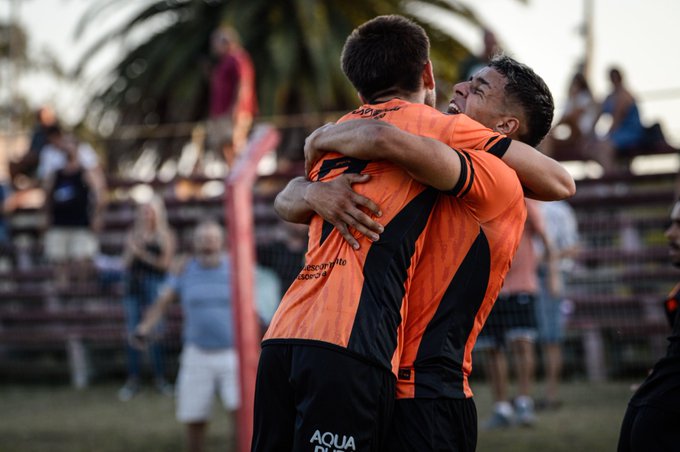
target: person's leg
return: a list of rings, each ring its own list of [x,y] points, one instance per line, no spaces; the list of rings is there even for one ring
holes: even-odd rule
[[[562,367],[562,353],[561,344],[557,343],[548,343],[543,346],[544,352],[546,374],[546,387],[545,391],[547,404],[551,407],[556,407],[559,402],[559,384]]]
[[[254,411],[253,438],[251,452],[287,452],[293,450],[293,441],[297,414],[294,399],[294,388],[291,382],[291,368],[292,354],[291,347],[287,345],[264,345],[261,351],[256,380]]]
[[[491,390],[494,402],[508,401],[508,365],[506,356],[503,350],[499,348],[493,348],[488,351],[489,356],[488,362],[489,366],[488,371],[490,379]]]
[[[139,391],[140,381],[140,351],[130,345],[126,339],[127,379],[123,387],[119,390],[118,395],[119,399],[123,401],[129,400]],[[128,337],[134,332],[136,327],[140,320],[140,310],[137,295],[134,291],[134,283],[128,280],[126,283],[126,294],[123,299],[123,306],[125,317],[126,332]]]
[[[631,439],[633,426],[638,412],[638,408],[628,405],[627,409],[624,416],[622,423],[618,441],[617,452],[631,452]]]
[[[184,348],[180,360],[180,367],[177,384],[177,401],[176,416],[178,421],[184,423],[187,427],[187,445],[190,452],[203,451],[206,426],[211,416],[212,404],[216,390],[216,380],[212,374],[204,353],[196,347],[189,345]]]
[[[366,362],[342,351],[304,345],[295,345],[293,351],[291,382],[295,390],[294,397],[297,414],[294,440],[292,449],[296,452],[326,450],[359,450],[367,452],[379,452],[384,450],[393,410],[396,378],[391,371]]]
[[[154,376],[157,389],[164,395],[170,395],[172,390],[166,379],[164,348],[160,340],[154,338],[151,342],[148,349],[150,362]],[[142,311],[146,311],[155,301],[158,295],[160,287],[163,281],[162,277],[154,276],[149,276],[143,283],[142,288],[141,299]],[[158,328],[163,328],[160,324]]]
[[[229,416],[229,420],[232,426],[231,430],[232,434],[229,440],[230,448],[235,451],[237,447],[235,425],[235,414],[240,405],[240,396],[238,374],[239,365],[237,353],[235,349],[230,349],[214,354],[211,359],[211,364],[217,377],[218,383],[218,389],[223,405]]]
[[[513,360],[517,376],[518,394],[521,396],[530,396],[533,388],[535,369],[534,342],[523,338],[511,341],[511,348],[513,352]]]
[[[188,452],[202,452],[204,448],[205,438],[205,433],[207,429],[207,422],[204,421],[200,422],[192,422],[186,423],[187,444],[187,448]]]
[[[477,438],[477,413],[473,399],[398,399],[395,404],[395,408],[386,449],[391,452],[435,451],[474,452],[476,448]]]

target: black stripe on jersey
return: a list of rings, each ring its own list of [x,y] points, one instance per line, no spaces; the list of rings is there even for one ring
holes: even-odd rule
[[[452,148],[453,151],[459,156],[461,168],[459,178],[455,186],[451,190],[444,192],[448,195],[456,196],[462,191],[463,187],[466,182],[468,170],[468,163],[467,161],[460,151]]]
[[[463,377],[463,364],[466,344],[474,326],[474,321],[483,301],[487,289],[491,262],[491,254],[488,241],[482,230],[461,263],[440,301],[436,312],[425,330],[414,362],[415,376],[415,397],[431,398],[438,397],[464,398]]]
[[[360,174],[371,161],[352,158],[343,156],[335,159],[328,159],[323,161],[316,180],[318,181],[330,173],[332,170],[340,168],[346,168],[343,174],[346,173]],[[332,231],[334,227],[331,223],[324,221],[322,227],[320,242],[321,247],[327,238]]]
[[[507,151],[512,141],[509,137],[504,137],[497,142],[487,151],[493,155],[497,156],[498,158],[502,158]],[[491,140],[486,144],[488,145]]]
[[[405,291],[405,284],[412,257],[416,249],[416,243],[427,223],[436,201],[439,192],[431,188],[427,188],[406,205],[386,226],[379,240],[373,243],[368,251],[363,270],[364,281],[352,331],[348,343],[348,349],[366,356],[373,357],[391,369],[391,360],[397,345],[397,329],[402,320],[400,310]]]
[[[475,174],[474,170],[474,166],[472,162],[468,153],[464,151],[462,152],[466,159],[470,170],[470,177],[465,189],[463,190],[459,196],[461,198],[465,196],[468,193],[472,186],[474,182],[474,178]]]

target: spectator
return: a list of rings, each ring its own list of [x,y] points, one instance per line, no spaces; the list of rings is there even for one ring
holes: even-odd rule
[[[612,84],[612,91],[605,99],[601,106],[599,115],[610,115],[611,123],[605,136],[595,144],[592,153],[594,158],[602,165],[605,172],[612,172],[615,168],[615,161],[617,157],[624,156],[631,150],[643,144],[645,137],[645,129],[642,125],[636,100],[623,83],[623,76],[620,70],[616,68],[612,68],[609,73],[609,77]]]
[[[680,300],[680,284],[674,287],[666,299],[664,305],[672,330],[668,339],[669,343],[665,356],[657,361],[649,375],[631,398],[622,423],[617,451],[619,452],[676,451],[680,442],[680,431],[677,427],[680,417],[678,409],[680,405],[680,317],[677,313]],[[680,267],[680,201],[677,198],[670,215],[671,224],[665,232],[669,245],[669,256],[673,267]]]
[[[529,426],[535,423],[534,403],[531,395],[535,370],[534,344],[537,336],[534,306],[539,289],[537,278],[538,261],[532,242],[534,237],[540,238],[551,255],[552,247],[546,235],[543,219],[537,201],[527,200],[527,219],[521,240],[497,300],[477,343],[477,350],[489,350],[488,369],[494,401],[493,415],[485,423],[483,428],[490,429],[509,426],[516,423]],[[513,359],[518,382],[518,394],[513,407],[508,396],[508,366],[503,348],[509,346]]]
[[[47,132],[49,128],[57,125],[56,117],[52,108],[48,106],[42,106],[36,113],[36,124],[32,132],[30,145],[28,150],[18,162],[10,162],[9,167],[11,182],[16,185],[24,185],[16,179],[22,175],[30,179],[35,178],[43,147],[47,144]]]
[[[45,181],[45,207],[46,217],[45,250],[48,260],[55,265],[55,274],[58,287],[63,288],[73,279],[83,284],[91,276],[94,258],[98,252],[99,245],[97,235],[102,227],[105,198],[105,180],[99,168],[88,168],[83,166],[79,157],[79,146],[76,140],[71,137],[64,137],[58,129],[48,134],[56,152],[63,158],[64,164],[49,173]],[[41,160],[45,155],[47,148],[42,151]]]
[[[483,38],[484,48],[482,54],[478,55],[471,54],[470,56],[462,61],[459,67],[459,80],[468,80],[480,70],[487,66],[495,55],[501,54],[501,48],[498,43],[495,34],[490,30],[485,28],[483,31]]]
[[[193,452],[202,450],[215,391],[219,393],[225,407],[232,415],[239,403],[238,374],[238,364],[233,332],[230,278],[230,262],[223,250],[223,233],[217,222],[207,221],[198,225],[194,233],[194,255],[176,274],[169,277],[152,307],[147,311],[142,322],[137,326],[132,345],[139,347],[146,341],[173,301],[179,299],[182,307],[184,323],[183,330],[184,343],[177,383],[177,419],[186,425],[188,450]]]
[[[59,126],[54,125],[47,128],[45,132],[47,141],[41,152],[37,171],[37,175],[40,180],[44,181],[53,173],[66,165],[67,156],[63,149],[70,146],[75,148],[75,157],[81,167],[85,170],[95,173],[103,178],[103,173],[100,167],[98,157],[95,151],[89,144],[76,140],[72,137],[64,134]]]
[[[134,226],[127,236],[123,256],[124,265],[126,269],[124,307],[127,331],[129,335],[134,333],[145,311],[157,298],[161,284],[164,280],[175,253],[176,239],[168,223],[165,206],[161,198],[155,195],[150,201],[139,205]],[[130,399],[140,390],[140,350],[127,345],[127,362],[128,370],[127,381],[118,393],[119,400],[126,401]],[[153,341],[149,348],[149,355],[155,380],[155,385],[159,392],[167,395],[171,394],[171,385],[166,381],[162,345],[157,341]]]
[[[586,149],[593,137],[595,123],[599,111],[599,107],[593,96],[588,83],[583,73],[577,72],[573,77],[569,86],[568,97],[562,116],[546,139],[542,147],[547,154],[560,160],[587,159]],[[568,135],[564,138],[560,138],[555,132],[560,130],[558,126],[568,129]]]
[[[280,281],[280,289],[279,300],[280,300],[298,275],[304,264],[304,258],[307,247],[307,233],[308,229],[307,225],[302,225],[281,221],[277,224],[275,233],[277,238],[269,243],[258,246],[257,251],[257,258],[259,263],[274,270]]]
[[[544,398],[537,400],[536,409],[557,409],[562,405],[558,393],[559,383],[562,366],[562,349],[564,322],[564,317],[562,312],[565,290],[565,283],[574,265],[573,259],[578,252],[578,243],[579,239],[577,221],[572,207],[565,201],[541,203],[540,207],[545,221],[545,230],[548,237],[553,244],[556,252],[551,256],[546,253],[542,242],[537,243],[539,250],[538,254],[542,256],[538,271],[540,291],[536,304],[536,314],[539,342],[542,348],[546,382]],[[559,280],[550,282],[550,276]]]
[[[241,46],[236,31],[228,27],[219,27],[213,34],[211,43],[214,56],[218,59],[210,74],[210,105],[208,129],[208,145],[213,148],[220,149],[228,166],[233,166],[234,160],[245,144],[252,124],[253,118],[257,111],[257,104],[255,84],[255,71],[249,55]]]

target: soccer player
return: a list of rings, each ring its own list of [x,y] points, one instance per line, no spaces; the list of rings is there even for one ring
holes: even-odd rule
[[[476,411],[467,379],[471,370],[471,350],[499,291],[521,234],[524,209],[509,203],[505,213],[481,224],[466,224],[462,200],[441,197],[440,216],[434,216],[425,234],[424,245],[409,288],[404,343],[400,360],[396,407],[389,451],[465,450],[475,450],[477,429]],[[527,67],[507,57],[500,57],[468,81],[456,85],[449,109],[451,113],[467,113],[487,125],[536,146],[549,130],[553,108],[551,96],[543,81]],[[451,154],[451,149],[442,143],[409,135],[386,124],[375,121],[352,121],[322,128],[308,139],[306,153],[314,158],[316,151],[338,149],[353,157],[391,159],[394,154],[409,152],[414,160],[428,159],[441,162],[438,152]],[[359,177],[347,178],[343,181],[312,183],[296,180],[277,199],[281,213],[296,213],[301,220],[311,207],[335,224],[336,228],[343,227],[354,242],[361,232],[377,234],[381,226],[356,206],[364,206],[374,213],[380,209],[370,199],[352,192],[349,186],[352,182],[367,182]],[[571,190],[570,184],[558,185],[539,170],[543,164],[549,169],[553,163],[543,157],[529,160],[509,148],[504,157],[513,164],[537,193],[545,199]],[[345,208],[347,200],[357,204]],[[304,199],[299,197],[301,191],[309,195]],[[552,192],[540,186],[547,183]],[[529,177],[536,171],[535,180]],[[348,230],[347,224],[357,227]]]
[[[458,208],[466,214],[466,238],[476,243],[480,220],[491,220],[512,206],[513,225],[522,224],[525,215],[522,191],[515,174],[492,153],[500,155],[507,149],[526,146],[485,128],[463,115],[445,116],[425,104],[432,105],[434,84],[427,37],[422,28],[399,16],[381,16],[357,28],[346,42],[342,57],[343,69],[366,103],[345,118],[377,118],[448,143],[490,152],[448,151],[447,172],[423,158],[412,163],[408,152],[400,158],[414,164],[415,173],[438,171],[444,176],[434,187],[449,192],[443,195],[418,183],[399,167],[388,162],[361,160],[328,153],[312,170],[311,177],[327,181],[347,171],[374,175],[375,182],[364,187],[381,205],[385,227],[380,240],[372,244],[363,237],[361,251],[354,251],[335,230],[318,217],[312,218],[306,266],[288,290],[264,338],[256,388],[253,451],[320,450],[382,450],[394,396],[394,387],[400,353],[404,297],[411,273],[424,242],[420,237],[440,196],[458,196],[465,199]],[[506,239],[509,248],[513,247],[512,233]]]
[[[677,427],[680,420],[680,364],[680,317],[677,313],[680,300],[680,283],[672,289],[665,303],[666,311],[673,330],[668,339],[669,343],[665,357],[661,358],[654,366],[652,371],[635,393],[630,401],[622,423],[617,452],[668,451],[676,451],[680,446],[680,431]],[[673,207],[670,216],[671,224],[665,232],[669,245],[669,256],[673,266],[680,267],[680,199],[677,199]]]

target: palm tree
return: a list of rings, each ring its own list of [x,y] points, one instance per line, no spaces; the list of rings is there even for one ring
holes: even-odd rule
[[[398,0],[352,1],[333,0],[147,0],[143,8],[118,29],[104,35],[92,45],[79,64],[79,72],[104,45],[162,18],[170,24],[153,34],[122,58],[115,68],[111,79],[93,100],[90,110],[94,123],[114,116],[116,126],[144,124],[150,126],[199,120],[206,115],[207,83],[204,69],[208,58],[210,33],[222,23],[231,24],[240,34],[243,45],[251,55],[257,72],[257,86],[261,114],[267,116],[344,110],[356,104],[356,94],[340,69],[339,57],[344,40],[354,27],[378,14],[405,13],[404,3]],[[444,72],[438,70],[439,76],[452,81],[456,75],[454,62],[470,54],[459,42],[427,24],[423,24],[431,38],[433,58],[437,67],[449,69]],[[127,0],[99,0],[81,19],[79,29],[83,31],[109,10],[118,7]],[[478,24],[473,14],[463,6],[446,0],[437,0],[429,2]]]

